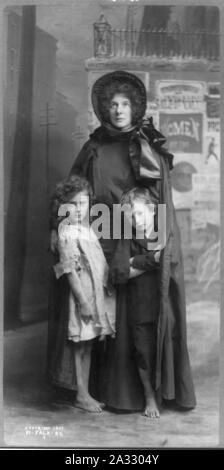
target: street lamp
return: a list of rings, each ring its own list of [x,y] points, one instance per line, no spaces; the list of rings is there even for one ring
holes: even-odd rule
[[[97,57],[102,57],[109,56],[111,53],[111,27],[110,25],[103,14],[101,14],[100,17],[97,22],[94,23],[94,56]]]

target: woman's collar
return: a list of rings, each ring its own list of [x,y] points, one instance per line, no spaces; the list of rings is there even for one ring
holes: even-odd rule
[[[113,126],[109,123],[103,123],[103,128],[105,128],[110,134],[117,135],[128,134],[133,131],[136,127],[136,125],[131,125],[123,129],[119,129]]]
[[[108,123],[103,123],[102,126],[102,131],[104,135],[109,137],[110,138],[118,140],[123,141],[129,140],[135,131],[137,127],[136,125],[132,125],[125,129],[122,129],[120,130]]]

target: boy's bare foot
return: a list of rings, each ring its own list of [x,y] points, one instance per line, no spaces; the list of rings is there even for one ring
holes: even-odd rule
[[[160,414],[154,397],[150,396],[147,400],[145,409],[143,413],[143,416],[147,417],[151,419],[153,419],[160,418]]]

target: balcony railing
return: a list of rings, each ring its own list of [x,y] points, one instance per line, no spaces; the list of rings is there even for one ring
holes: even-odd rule
[[[200,31],[189,32],[183,31],[170,31],[165,29],[155,30],[112,29],[102,14],[99,21],[94,24],[94,53],[95,57],[151,57],[160,58],[205,59],[215,61],[220,60],[220,34],[216,32]]]

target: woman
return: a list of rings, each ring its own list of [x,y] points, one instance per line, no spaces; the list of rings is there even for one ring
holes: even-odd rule
[[[93,133],[80,152],[71,170],[71,174],[86,176],[92,186],[97,202],[106,204],[111,210],[111,231],[113,226],[112,213],[113,204],[119,203],[124,192],[138,185],[148,187],[152,196],[157,203],[166,203],[166,244],[161,259],[161,268],[159,285],[160,291],[160,299],[157,341],[155,388],[159,397],[164,400],[175,401],[179,406],[189,409],[195,407],[195,398],[186,341],[186,315],[183,271],[179,232],[176,222],[175,213],[172,201],[169,171],[172,167],[173,156],[162,147],[166,139],[153,127],[152,120],[143,121],[146,108],[146,91],[142,82],[135,75],[122,71],[116,71],[100,77],[93,86],[92,95],[93,108],[101,124]],[[107,342],[101,377],[96,373],[99,360],[97,354],[93,376],[98,386],[96,393],[107,405],[115,409],[132,410],[141,410],[144,405],[143,390],[132,357],[132,346],[127,324],[127,311],[125,299],[120,299],[117,306],[116,337]],[[75,376],[71,376],[69,364],[70,354],[63,336],[63,326],[60,345],[57,353],[61,358],[61,366],[55,375],[54,368],[54,341],[50,341],[51,377],[55,383],[75,391]],[[108,263],[110,263],[116,244],[112,237],[100,240]],[[53,231],[51,246],[55,246],[56,235]],[[63,375],[62,382],[59,375]],[[56,303],[55,308],[59,308]]]

